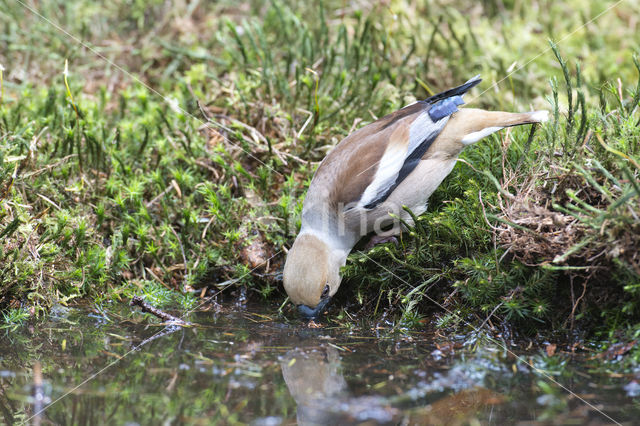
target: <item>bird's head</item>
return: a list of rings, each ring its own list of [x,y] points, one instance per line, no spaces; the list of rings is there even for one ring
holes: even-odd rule
[[[284,287],[292,302],[297,305],[300,313],[307,318],[314,318],[320,315],[332,296],[337,292],[341,280],[339,272],[341,264],[340,257],[333,253],[329,246],[316,236],[309,234],[301,234],[296,239],[287,256],[283,274]]]

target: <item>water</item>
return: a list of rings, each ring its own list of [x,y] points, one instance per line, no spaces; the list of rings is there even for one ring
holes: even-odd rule
[[[594,373],[587,368],[594,361],[558,352],[549,358],[541,348],[522,349],[517,343],[509,348],[546,372],[593,407],[553,383],[501,347],[485,340],[469,343],[468,338],[446,336],[442,331],[400,334],[362,324],[352,329],[309,328],[298,320],[279,317],[274,306],[195,313],[188,318],[197,325],[190,328],[168,328],[157,325],[157,321],[126,306],[114,306],[102,314],[90,309],[58,309],[47,322],[24,326],[0,338],[0,422],[8,424],[221,424],[287,425],[296,424],[567,424],[612,424],[599,410],[619,422],[632,423],[640,417],[640,387],[632,375]],[[31,417],[42,408],[46,408],[39,416]]]

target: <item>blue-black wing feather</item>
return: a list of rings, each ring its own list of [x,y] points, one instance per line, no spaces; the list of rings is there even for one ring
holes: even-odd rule
[[[469,90],[478,84],[483,80],[476,76],[468,81],[462,85],[445,91],[432,96],[421,102],[432,104],[440,100],[448,98],[455,96],[460,96],[464,94]]]

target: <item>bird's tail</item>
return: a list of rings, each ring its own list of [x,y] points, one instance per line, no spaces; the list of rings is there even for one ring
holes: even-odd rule
[[[493,133],[506,127],[543,122],[548,120],[548,111],[538,111],[519,113],[515,113],[496,111],[488,111],[470,108],[463,108],[456,113],[454,117],[456,124],[454,127],[460,141],[466,145],[474,143],[483,138]]]
[[[482,80],[478,74],[463,84],[459,86],[445,91],[432,96],[424,100],[423,102],[430,104],[437,102],[437,101],[455,96],[462,96],[469,90],[481,82]]]

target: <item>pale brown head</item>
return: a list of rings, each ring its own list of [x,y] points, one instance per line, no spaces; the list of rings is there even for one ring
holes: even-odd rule
[[[326,305],[331,297],[336,293],[340,284],[340,278],[339,271],[341,264],[339,256],[332,252],[328,245],[314,235],[308,234],[301,234],[296,239],[287,256],[283,274],[284,287],[292,302],[298,306],[301,313],[307,317],[316,317]]]

